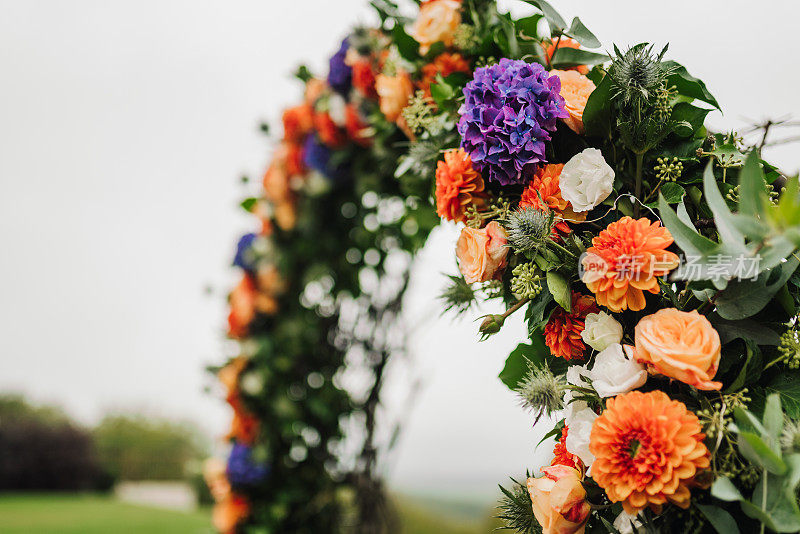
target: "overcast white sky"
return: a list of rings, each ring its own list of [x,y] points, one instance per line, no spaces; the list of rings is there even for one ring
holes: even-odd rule
[[[0,391],[21,391],[40,401],[59,403],[82,421],[92,423],[109,407],[142,408],[166,415],[195,419],[212,433],[221,433],[229,415],[221,402],[203,393],[204,365],[223,360],[224,291],[234,277],[228,266],[236,237],[254,226],[237,208],[240,174],[259,176],[268,155],[266,142],[256,131],[259,120],[274,120],[283,106],[297,100],[300,88],[288,75],[300,61],[320,69],[351,25],[372,20],[366,0],[242,1],[0,1],[0,7]],[[496,377],[509,350],[524,336],[520,324],[510,325],[499,339],[478,346],[472,322],[453,324],[446,318],[428,322],[410,341],[420,374],[428,377],[390,470],[393,481],[403,488],[491,492],[494,483],[535,463],[532,450],[539,433]],[[800,3],[789,1],[710,0],[661,2],[555,0],[554,4],[567,17],[579,15],[606,45],[670,41],[670,55],[705,80],[728,114],[712,117],[718,128],[741,124],[742,118],[800,116],[797,34]],[[431,309],[430,295],[439,292],[442,271],[453,271],[452,248],[457,232],[447,227],[437,234],[419,261],[408,305],[412,315]],[[800,167],[797,146],[772,150],[771,158],[792,173]],[[203,293],[207,284],[216,289],[211,297]],[[524,7],[511,0],[502,4]]]

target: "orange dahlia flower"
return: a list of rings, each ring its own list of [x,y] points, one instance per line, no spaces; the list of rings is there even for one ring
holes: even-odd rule
[[[660,513],[662,505],[669,501],[684,509],[690,505],[690,487],[702,485],[695,481],[696,475],[710,465],[709,452],[703,441],[705,437],[698,419],[683,403],[671,399],[662,391],[642,392],[634,391],[608,400],[606,409],[594,422],[590,436],[590,451],[596,458],[592,466],[592,478],[604,489],[612,502],[621,502],[627,514],[636,514],[648,505],[656,513]]]
[[[419,88],[424,92],[426,97],[431,98],[431,93],[430,88],[436,81],[437,74],[439,74],[444,78],[452,74],[459,72],[469,74],[471,71],[469,62],[461,54],[455,53],[442,53],[435,58],[432,62],[427,64],[422,67],[422,77],[418,84]]]
[[[571,38],[561,37],[560,40],[558,38],[554,38],[548,43],[546,42],[542,44],[546,54],[548,61],[552,59],[554,53],[557,48],[565,48],[580,49],[580,44]],[[566,70],[574,70],[585,75],[590,71],[587,65],[579,65]]]
[[[523,192],[519,205],[520,208],[529,207],[545,211],[553,210],[559,218],[554,228],[554,233],[568,234],[571,230],[566,221],[575,222],[584,222],[588,212],[575,213],[570,203],[562,198],[560,187],[560,174],[565,164],[547,164],[540,167],[534,175],[530,183]]]
[[[554,356],[562,357],[568,360],[575,359],[582,359],[586,348],[581,335],[585,327],[585,318],[590,313],[596,313],[600,310],[596,305],[593,297],[572,292],[571,312],[559,307],[552,314],[544,330],[546,344]]]
[[[635,329],[635,347],[633,351],[634,358],[640,362],[646,364],[650,372],[663,375],[691,385],[702,390],[720,390],[723,383],[712,381],[718,369],[721,355],[721,344],[719,335],[707,318],[696,311],[686,312],[672,308],[661,310],[640,320]]]
[[[253,444],[258,436],[259,428],[259,420],[244,407],[241,397],[238,394],[227,400],[233,409],[233,416],[229,431],[225,438],[249,445]]]
[[[316,130],[321,142],[331,148],[338,148],[344,145],[346,141],[346,136],[344,131],[334,122],[329,113],[325,112],[319,112],[314,115],[314,129]]]
[[[610,225],[596,237],[592,241],[593,246],[589,248],[582,261],[583,267],[582,280],[596,296],[597,302],[614,312],[630,309],[636,311],[641,310],[646,306],[643,290],[655,294],[659,292],[657,277],[664,276],[679,265],[679,258],[675,253],[665,250],[674,242],[670,232],[657,221],[653,223],[646,218],[636,220],[626,216]]]
[[[362,119],[356,106],[352,104],[348,104],[345,109],[345,127],[348,137],[354,142],[360,146],[367,147],[372,144],[372,139],[369,133],[367,124]]]
[[[436,188],[435,192],[438,215],[449,220],[459,222],[463,221],[465,209],[471,205],[481,206],[486,196],[484,190],[484,182],[478,171],[473,168],[470,155],[461,148],[445,152],[443,161],[438,161],[436,173]]]
[[[360,59],[352,64],[352,85],[367,98],[377,98],[377,93],[375,89],[375,82],[376,80],[374,71],[372,67],[371,61],[364,59]]]
[[[285,140],[297,143],[301,142],[303,137],[309,133],[313,126],[313,109],[311,105],[307,104],[292,107],[285,110],[282,116]]]
[[[582,473],[585,471],[585,466],[578,456],[569,452],[566,446],[566,441],[568,433],[568,426],[565,425],[562,429],[562,434],[559,441],[556,444],[553,451],[554,455],[551,465],[563,465],[571,467]]]

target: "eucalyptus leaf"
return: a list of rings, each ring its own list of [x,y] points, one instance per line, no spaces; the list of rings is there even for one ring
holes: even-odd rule
[[[566,27],[566,22],[556,10],[545,0],[522,0],[525,2],[535,6],[542,12],[549,24],[552,33],[557,33],[564,30]]]
[[[609,76],[605,76],[590,95],[585,106],[583,116],[583,122],[587,136],[600,137],[608,137],[611,133],[613,127],[611,118],[612,108],[611,99],[612,83]]]
[[[610,59],[608,55],[585,50],[563,47],[559,47],[553,54],[551,61],[553,67],[557,68],[572,67],[582,65],[590,66],[604,63]]]
[[[726,511],[719,507],[711,505],[699,504],[694,504],[704,515],[719,534],[739,534],[739,529],[737,524],[733,517]]]

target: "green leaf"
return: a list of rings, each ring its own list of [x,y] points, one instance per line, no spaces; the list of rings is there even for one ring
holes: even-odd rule
[[[533,38],[538,38],[538,26],[543,16],[539,14],[535,14],[515,21],[514,24],[518,32],[521,32],[523,36]],[[537,41],[536,46],[542,47],[540,46]]]
[[[687,137],[699,131],[703,128],[706,117],[710,110],[705,108],[698,107],[686,102],[679,102],[673,107],[672,120],[676,122],[682,122],[687,123],[690,127],[690,133],[686,134],[681,137]]]
[[[788,417],[795,419],[800,418],[800,378],[797,371],[789,371],[776,376],[768,382],[764,389],[764,395],[768,395],[774,393],[778,393],[781,399],[782,407]],[[760,390],[757,394],[754,390],[753,401],[755,403],[762,401],[755,395],[761,395]]]
[[[718,499],[731,502],[742,501],[745,499],[729,478],[722,476],[721,475],[713,484],[711,488],[711,494]]]
[[[744,431],[740,429],[738,433],[738,439],[737,443],[739,450],[742,455],[753,463],[766,469],[770,472],[779,475],[784,474],[787,470],[787,466],[779,454],[774,451],[760,436],[753,432],[748,431]]]
[[[593,33],[589,31],[579,18],[575,17],[572,22],[569,29],[564,32],[568,35],[572,37],[578,41],[582,45],[588,48],[599,48],[602,44]]]
[[[240,204],[240,205],[244,210],[248,212],[252,212],[252,210],[257,203],[259,199],[252,197],[243,200]]]
[[[710,104],[716,108],[721,110],[718,103],[708,90],[702,81],[689,74],[685,67],[674,61],[666,61],[662,64],[668,69],[672,69],[672,74],[668,77],[667,86],[675,86],[679,94],[693,98]]]
[[[602,137],[604,138],[609,136],[612,130],[612,126],[611,115],[612,111],[611,98],[612,82],[609,76],[605,76],[590,95],[584,108],[583,119],[586,136]]]
[[[756,321],[750,320],[729,321],[716,317],[710,317],[711,320],[721,339],[723,345],[737,339],[749,340],[758,345],[764,345],[775,346],[779,344],[779,336],[771,329]]]
[[[456,95],[454,88],[445,80],[444,80],[440,74],[436,74],[436,82],[430,86],[431,95],[439,108],[444,108],[448,102]]]
[[[737,280],[731,280],[727,287],[718,294],[715,302],[718,314],[724,319],[735,320],[747,318],[761,311],[772,299],[775,294],[785,285],[800,263],[797,257],[793,257],[771,270],[761,272],[756,280],[747,279]],[[775,281],[769,283],[775,269],[779,269],[780,275]]]
[[[562,308],[568,312],[571,311],[571,294],[569,282],[561,275],[555,271],[547,271],[546,277],[548,288],[554,299]]]
[[[664,225],[670,232],[678,246],[687,254],[702,256],[715,252],[720,247],[717,243],[699,234],[693,226],[688,225],[682,221],[669,205],[663,194],[659,193],[659,212],[663,221]]]
[[[610,59],[608,55],[579,49],[560,47],[553,54],[551,61],[552,65],[557,68],[570,67],[581,65],[591,66],[603,63]]]
[[[393,39],[402,58],[408,60],[406,61],[414,62],[420,59],[419,48],[419,43],[412,37],[408,35],[401,24],[396,24],[392,32],[393,34]]]
[[[704,172],[703,181],[706,200],[713,214],[720,237],[725,244],[727,248],[732,249],[740,253],[745,253],[744,241],[744,237],[735,226],[732,220],[732,214],[725,200],[719,190],[713,170],[713,162],[709,161]]]
[[[530,344],[521,343],[510,353],[506,360],[505,365],[499,376],[500,380],[511,390],[515,390],[519,384],[524,378],[528,371],[529,367],[539,367],[544,365],[547,356],[550,355],[550,351],[546,344],[542,335],[532,336]]]
[[[719,534],[739,534],[738,526],[735,520],[728,512],[717,506],[700,504],[694,504],[704,515]]]
[[[550,27],[552,33],[556,33],[565,29],[566,27],[566,22],[556,10],[545,0],[522,0],[525,2],[535,6],[543,13]]]
[[[739,177],[740,190],[739,199],[739,205],[740,213],[752,216],[763,216],[767,198],[765,187],[765,181],[759,158],[755,150],[747,156]]]
[[[667,182],[662,185],[660,191],[667,203],[671,204],[675,204],[680,202],[683,198],[686,193],[685,189],[680,185],[676,183],[672,182]]]
[[[763,419],[763,424],[770,437],[777,443],[780,436],[783,430],[783,421],[784,417],[781,405],[780,395],[776,393],[768,395],[766,402]]]

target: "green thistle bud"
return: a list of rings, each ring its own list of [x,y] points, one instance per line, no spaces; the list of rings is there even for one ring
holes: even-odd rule
[[[800,451],[800,421],[795,420],[791,420],[786,422],[780,441],[782,448],[788,452],[796,453]]]
[[[468,310],[475,302],[475,292],[462,276],[447,275],[451,283],[440,295],[440,299],[444,301],[445,308],[445,312],[452,310],[459,314]]]
[[[565,385],[563,380],[554,376],[548,367],[531,367],[523,381],[517,389],[523,407],[539,414],[550,414],[563,408],[563,397]]]
[[[553,213],[529,207],[520,209],[510,214],[505,225],[508,235],[508,241],[514,249],[520,252],[533,255],[550,239],[554,223]]]

